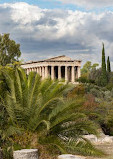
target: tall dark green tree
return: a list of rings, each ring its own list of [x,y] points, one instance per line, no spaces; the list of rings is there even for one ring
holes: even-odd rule
[[[7,34],[1,35],[0,33],[0,65],[5,66],[5,65],[13,63],[14,61],[18,61],[18,57],[19,58],[21,54],[20,50],[20,46],[18,43],[17,45],[15,41],[10,39],[9,34]]]
[[[106,68],[105,55],[104,43],[103,42],[102,55],[102,66],[100,67],[102,67],[101,80],[101,84],[102,86],[106,86],[107,84],[107,75]]]
[[[108,55],[107,64],[107,71],[110,72],[111,72],[111,68],[109,56]]]

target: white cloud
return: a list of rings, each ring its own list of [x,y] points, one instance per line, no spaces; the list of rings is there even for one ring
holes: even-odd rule
[[[87,8],[87,9],[96,8],[105,7],[109,7],[113,6],[113,0],[58,0],[66,4],[72,4]]]
[[[8,4],[0,4],[0,17],[1,21],[0,24],[0,32],[2,33],[7,32],[11,33],[11,37],[21,44],[21,48],[23,53],[22,56],[27,60],[34,60],[42,58],[64,54],[65,54],[74,58],[81,59],[83,60],[83,63],[88,60],[95,62],[99,62],[100,64],[101,58],[101,54],[102,42],[106,43],[105,44],[106,50],[106,55],[110,55],[113,62],[112,49],[113,51],[113,35],[112,37],[113,29],[113,12],[107,12],[96,14],[97,13],[66,10],[62,10],[58,9],[56,10],[46,9],[42,9],[36,6],[20,2],[22,3]]]

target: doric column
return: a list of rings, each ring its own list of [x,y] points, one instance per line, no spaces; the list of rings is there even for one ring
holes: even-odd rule
[[[37,66],[36,71],[39,75],[39,70]]]
[[[74,82],[75,82],[75,71],[74,66],[72,66],[71,75],[71,79],[72,77],[71,81]]]
[[[51,79],[54,80],[54,66],[51,66]]]
[[[48,78],[48,66],[45,66],[45,78]]]
[[[81,76],[81,70],[79,65],[77,70],[78,76],[78,80]]]
[[[46,78],[45,77],[45,73],[44,70],[45,70],[43,65],[42,70],[42,79]]]
[[[58,66],[58,79],[61,80],[61,66]]]
[[[34,69],[35,73],[36,71],[36,66]]]
[[[39,71],[40,76],[42,76],[42,66],[41,68],[40,66]]]
[[[29,74],[30,70],[29,72],[29,68],[27,68],[27,74]]]
[[[34,69],[32,66],[32,71],[33,73]]]
[[[30,69],[28,67],[27,71],[28,69],[27,73],[28,72],[29,75]]]
[[[68,72],[68,67],[66,65],[65,67],[65,81],[68,81],[68,73],[67,70]]]

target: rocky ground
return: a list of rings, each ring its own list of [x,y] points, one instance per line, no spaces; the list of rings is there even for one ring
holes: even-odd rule
[[[102,144],[97,146],[97,148],[101,149],[102,150],[107,154],[109,155],[106,156],[101,158],[102,159],[113,159],[113,143],[111,144]],[[96,157],[87,157],[87,159],[101,159],[97,157]]]

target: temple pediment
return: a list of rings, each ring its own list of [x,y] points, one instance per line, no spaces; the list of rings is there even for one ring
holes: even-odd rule
[[[71,61],[71,58],[64,55],[60,56],[59,56],[52,58],[47,59],[44,61]]]

